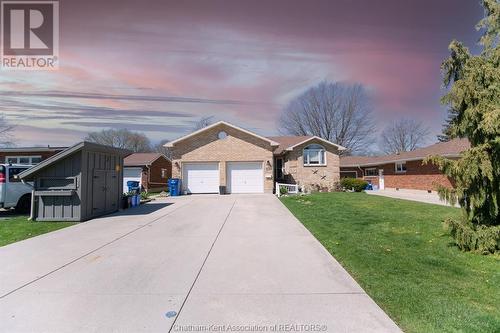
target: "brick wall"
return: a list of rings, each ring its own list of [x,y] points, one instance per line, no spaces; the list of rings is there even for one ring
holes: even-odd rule
[[[9,157],[24,156],[41,156],[42,161],[60,152],[62,150],[57,150],[59,151],[54,151],[34,152],[0,152],[0,163],[6,163],[5,159],[8,155]]]
[[[441,173],[437,166],[430,164],[423,165],[422,160],[415,161],[406,161],[406,172],[400,173],[396,172],[395,167],[395,163],[391,163],[375,166],[375,168],[384,170],[384,182],[386,188],[417,189],[415,190],[436,190],[438,185],[450,188],[453,188],[453,182],[445,175]],[[374,184],[378,185],[378,177],[363,177],[358,168],[346,167],[342,167],[340,171],[349,171],[358,170],[358,178],[363,178],[366,180],[370,180]],[[368,168],[373,168],[373,166],[369,167],[362,167],[363,171]]]
[[[167,181],[172,177],[172,165],[170,161],[164,157],[160,157],[155,161],[152,164],[149,168],[149,178],[147,182],[147,188],[149,191],[154,190],[162,190],[166,189],[167,185]],[[165,177],[162,177],[162,169],[166,169]]]
[[[263,162],[264,168],[264,191],[268,193],[272,193],[274,184],[273,177],[273,152],[274,148],[267,142],[252,135],[250,135],[222,124],[218,126],[202,132],[195,136],[186,139],[175,145],[172,149],[172,177],[182,179],[182,164],[188,162],[219,162],[220,184],[226,186],[226,163],[234,161],[258,161]],[[217,134],[221,131],[227,132],[228,136],[224,139],[219,139]]]
[[[285,155],[284,162],[285,173],[289,180],[301,186],[306,190],[311,190],[319,188],[317,187],[333,190],[338,183],[340,178],[339,159],[338,150],[331,146],[324,145],[319,141],[312,140],[302,145],[296,147],[293,151],[289,152]],[[322,145],[326,150],[326,166],[304,166],[303,159],[303,150],[306,146],[315,143]]]

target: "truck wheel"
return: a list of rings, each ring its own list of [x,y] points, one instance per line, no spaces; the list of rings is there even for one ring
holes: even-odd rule
[[[15,208],[16,213],[23,214],[29,213],[31,208],[31,195],[23,195],[19,200]]]

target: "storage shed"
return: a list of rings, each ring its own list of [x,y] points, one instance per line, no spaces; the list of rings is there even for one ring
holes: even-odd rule
[[[125,150],[88,142],[81,142],[55,155],[20,174],[19,177],[24,181],[31,181],[35,184],[32,193],[31,217],[38,221],[83,221],[119,210],[122,194],[123,160],[130,152]]]

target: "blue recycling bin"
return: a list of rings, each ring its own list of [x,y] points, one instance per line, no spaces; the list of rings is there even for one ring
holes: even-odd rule
[[[168,183],[171,197],[172,196],[180,196],[181,194],[181,180],[177,178],[173,178],[168,181]]]
[[[139,181],[127,181],[127,185],[128,189],[129,192],[138,193],[140,193],[140,186]]]

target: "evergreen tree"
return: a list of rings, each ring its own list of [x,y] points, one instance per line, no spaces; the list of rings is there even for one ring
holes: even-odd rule
[[[449,138],[468,138],[472,147],[463,153],[462,158],[458,160],[452,160],[441,157],[432,157],[427,160],[438,165],[445,174],[455,180],[455,190],[440,188],[439,192],[442,198],[452,203],[459,202],[464,212],[463,219],[458,221],[452,220],[447,221],[458,246],[465,250],[476,250],[484,253],[498,251],[500,247],[500,68],[500,49],[499,45],[500,27],[500,0],[482,0],[485,11],[485,18],[479,22],[477,28],[483,32],[479,42],[482,47],[481,54],[474,55],[461,43],[454,40],[449,47],[451,54],[443,63],[444,85],[450,88],[441,101],[455,111],[449,127]]]

